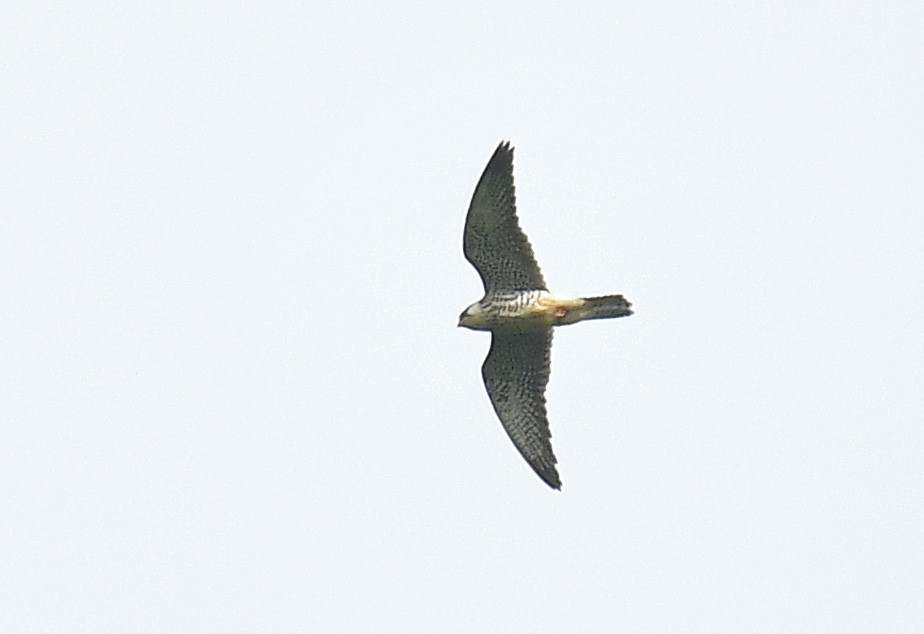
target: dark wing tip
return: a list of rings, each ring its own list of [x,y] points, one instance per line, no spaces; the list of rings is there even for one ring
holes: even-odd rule
[[[539,471],[537,468],[536,472],[545,483],[554,490],[561,491],[562,484],[556,469],[553,466],[552,468]]]
[[[494,173],[498,173],[505,176],[512,175],[513,155],[514,150],[509,141],[501,141],[489,160],[481,178],[483,179],[489,174]]]
[[[495,151],[495,155],[504,154],[508,154],[512,155],[514,148],[510,144],[510,140],[506,141],[502,140]]]
[[[543,457],[527,455],[523,447],[517,446],[518,450],[529,465],[540,478],[544,482],[553,489],[557,490],[561,490],[562,483],[555,465],[556,460],[553,453]]]

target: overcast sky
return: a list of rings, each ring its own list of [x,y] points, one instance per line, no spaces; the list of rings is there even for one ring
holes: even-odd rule
[[[638,632],[920,631],[924,626],[924,72],[924,11],[920,2],[848,3],[557,3],[37,3],[12,1],[0,9],[0,619],[1,631]],[[464,217],[477,178],[500,140],[512,141],[520,218],[552,291],[568,294],[624,293],[637,314],[558,330],[547,397],[563,492],[546,487],[519,456],[494,415],[479,375],[490,337],[456,327],[459,312],[483,292],[460,247]]]

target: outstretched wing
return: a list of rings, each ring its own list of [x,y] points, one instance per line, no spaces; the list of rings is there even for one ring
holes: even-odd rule
[[[537,474],[552,488],[561,489],[561,482],[555,466],[557,461],[552,450],[550,439],[551,435],[546,411],[545,390],[549,379],[552,329],[538,331],[516,332],[493,331],[491,349],[482,367],[483,379],[494,408],[503,426],[516,447]]]
[[[519,225],[516,213],[515,191],[513,179],[513,151],[508,142],[502,142],[491,157],[477,185],[468,211],[464,233],[464,254],[477,270],[483,282],[486,294],[522,290],[546,289],[545,283],[529,242]]]

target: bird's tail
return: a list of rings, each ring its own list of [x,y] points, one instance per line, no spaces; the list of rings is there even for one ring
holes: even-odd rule
[[[631,303],[621,295],[609,295],[582,299],[586,302],[581,311],[583,313],[582,320],[591,319],[602,319],[622,317],[632,315]]]

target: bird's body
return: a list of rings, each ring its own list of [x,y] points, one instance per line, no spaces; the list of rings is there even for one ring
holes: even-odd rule
[[[609,296],[594,298],[579,298],[554,295],[547,290],[528,290],[509,294],[496,294],[488,296],[468,307],[461,317],[459,325],[476,330],[528,330],[567,325],[590,319],[624,316],[630,305],[622,296]],[[608,314],[608,307],[620,314]]]
[[[529,242],[519,226],[516,211],[512,166],[512,149],[508,143],[501,143],[490,160],[475,190],[467,215],[464,238],[464,254],[480,274],[485,288],[485,296],[467,308],[460,317],[459,326],[492,332],[491,348],[482,367],[483,379],[496,413],[514,444],[536,473],[551,487],[559,489],[561,485],[551,444],[544,394],[550,371],[550,352],[553,327],[591,319],[602,319],[632,315],[631,304],[620,295],[585,298],[558,296],[548,291]]]

